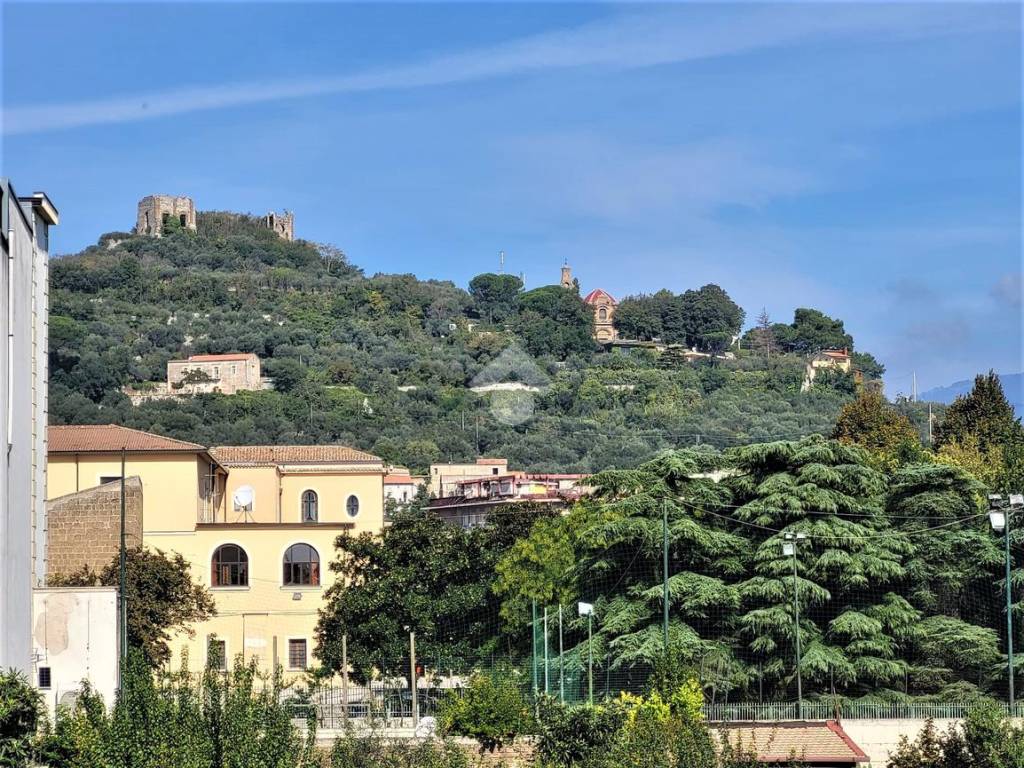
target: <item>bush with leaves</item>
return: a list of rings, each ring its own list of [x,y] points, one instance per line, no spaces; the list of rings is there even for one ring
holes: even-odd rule
[[[1020,768],[1024,763],[1024,728],[1013,726],[1000,707],[990,700],[970,711],[962,725],[952,725],[946,733],[939,733],[930,718],[913,742],[904,735],[887,764],[888,768]]]
[[[327,763],[328,768],[469,768],[470,760],[464,749],[447,740],[395,740],[383,738],[375,733],[360,735],[348,733],[334,740]]]
[[[542,766],[553,768],[602,768],[609,766],[610,752],[618,740],[625,718],[625,709],[616,702],[598,705],[568,706],[551,697],[544,696],[538,701],[536,746],[538,759]]]
[[[481,751],[493,751],[513,742],[516,737],[529,732],[533,721],[528,704],[523,695],[521,682],[515,674],[506,669],[499,669],[487,674],[474,672],[464,690],[448,692],[439,709],[439,718],[442,730],[446,733],[473,738],[479,743]]]
[[[0,766],[13,768],[27,765],[33,753],[36,732],[40,722],[42,704],[40,695],[30,684],[22,673],[14,669],[0,673]]]
[[[264,768],[310,768],[318,763],[315,747],[315,721],[310,722],[305,739],[292,723],[290,710],[282,703],[280,674],[260,681],[253,665],[245,666],[239,661],[229,673],[207,670],[198,684],[188,672],[155,675],[139,652],[132,652],[127,664],[122,688],[112,713],[108,714],[101,700],[86,687],[71,708],[60,708],[54,730],[43,738],[39,758],[50,768]]]

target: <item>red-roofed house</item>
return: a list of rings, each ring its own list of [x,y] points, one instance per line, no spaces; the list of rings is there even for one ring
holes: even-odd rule
[[[613,319],[617,301],[608,293],[602,289],[594,289],[584,299],[585,303],[593,309],[595,329],[594,338],[599,342],[611,342],[618,336],[613,324]]]

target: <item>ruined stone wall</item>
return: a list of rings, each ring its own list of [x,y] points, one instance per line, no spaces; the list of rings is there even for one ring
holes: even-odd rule
[[[119,550],[120,540],[120,480],[47,501],[48,527],[48,549],[47,576],[66,575],[76,572],[86,565],[97,571],[110,563]],[[125,480],[126,538],[128,547],[142,545],[142,523],[143,501],[142,485],[139,477],[133,475]]]
[[[294,216],[292,212],[286,210],[282,213],[268,212],[263,220],[264,226],[273,231],[281,238],[290,241],[294,240]]]
[[[144,198],[138,202],[137,219],[135,230],[136,234],[156,236],[161,236],[164,222],[168,219],[174,217],[182,227],[195,231],[197,227],[195,206],[191,198],[186,196],[152,195]]]

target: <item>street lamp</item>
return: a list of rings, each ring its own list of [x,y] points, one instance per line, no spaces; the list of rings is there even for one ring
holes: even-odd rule
[[[800,631],[798,570],[797,561],[797,547],[798,543],[807,539],[807,534],[802,532],[786,532],[783,539],[782,550],[784,556],[792,557],[793,577],[793,590],[795,645],[795,660],[798,700],[798,719],[802,719],[802,706],[801,645]]]
[[[588,603],[580,602],[578,605],[578,612],[580,616],[586,616],[588,620],[588,700],[591,706],[593,703],[592,646],[592,620],[594,612],[594,606]]]
[[[995,533],[1003,535],[1005,548],[1005,567],[1008,669],[1008,695],[1011,717],[1015,707],[1015,683],[1013,637],[1012,594],[1010,538],[1010,514],[1012,510],[1024,508],[1024,494],[1011,494],[1007,500],[1000,494],[991,494],[988,496],[990,525]]]

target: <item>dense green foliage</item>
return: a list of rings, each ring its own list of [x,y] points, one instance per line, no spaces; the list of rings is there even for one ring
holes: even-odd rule
[[[521,682],[506,671],[499,669],[486,673],[474,673],[463,690],[450,692],[441,703],[439,720],[442,732],[472,738],[478,742],[481,751],[493,751],[513,742],[515,738],[532,730],[532,718],[528,702],[523,694]]]
[[[197,233],[176,228],[161,238],[110,235],[82,253],[53,260],[51,271],[51,418],[57,423],[119,423],[205,444],[341,442],[423,471],[431,461],[468,459],[478,454],[504,455],[518,468],[554,471],[590,471],[635,465],[666,448],[698,441],[719,445],[827,432],[852,390],[847,382],[823,382],[801,394],[804,360],[801,354],[764,354],[742,347],[737,359],[693,364],[672,353],[608,351],[591,342],[593,316],[575,289],[551,285],[524,292],[517,277],[481,274],[464,290],[448,282],[417,279],[410,275],[363,275],[337,248],[281,240],[249,217],[225,213],[199,213]],[[193,353],[235,352],[257,352],[277,390],[130,404],[121,387],[143,389],[165,379],[166,361]],[[471,383],[510,345],[529,352],[549,382],[535,397],[533,418],[514,427],[494,417],[489,396],[472,393]],[[717,285],[665,296],[673,311],[665,313],[672,338],[717,351],[738,331],[744,314]],[[616,317],[628,318],[630,304],[624,301]]]
[[[215,603],[208,589],[193,581],[189,563],[178,553],[167,554],[160,550],[133,547],[126,550],[126,583],[128,646],[139,650],[149,665],[156,667],[168,661],[171,655],[169,643],[173,631],[191,632],[191,624],[209,619],[215,612]],[[51,577],[50,582],[52,586],[119,586],[120,558],[117,554],[98,574],[85,566],[79,572]]]
[[[231,673],[207,671],[198,684],[186,673],[162,674],[156,676],[140,654],[133,654],[127,666],[123,688],[110,714],[97,696],[86,687],[72,708],[60,709],[54,729],[43,737],[39,752],[40,762],[52,768],[280,768],[310,768],[318,763],[314,746],[315,726],[303,737],[291,722],[291,711],[282,703],[280,679],[260,680],[252,667],[237,662]]]
[[[28,763],[33,751],[33,745],[41,715],[42,702],[40,693],[33,688],[23,674],[13,669],[0,672],[0,765],[4,768],[20,768]]]
[[[614,323],[620,335],[626,338],[645,340],[659,339],[667,344],[681,344],[704,351],[718,353],[729,347],[733,338],[741,329],[745,313],[720,286],[709,284],[697,290],[689,290],[677,296],[664,289],[650,296],[626,297],[615,310]]]
[[[1024,764],[1024,729],[1014,726],[998,708],[989,703],[971,710],[962,725],[953,725],[947,732],[939,734],[931,719],[912,743],[904,736],[887,763],[888,768],[1016,768]]]
[[[518,537],[525,536],[534,520],[551,512],[523,509],[512,515],[495,515],[491,524],[466,530],[424,512],[421,499],[407,510],[398,512],[382,535],[342,533],[335,544],[339,555],[330,567],[340,576],[327,591],[317,628],[317,655],[326,670],[339,671],[342,659],[342,637],[347,635],[348,659],[358,679],[367,680],[374,670],[402,674],[408,669],[409,631],[416,631],[418,656],[439,668],[463,668],[496,653],[508,656],[513,649],[497,626],[498,599],[491,590],[496,562]]]

